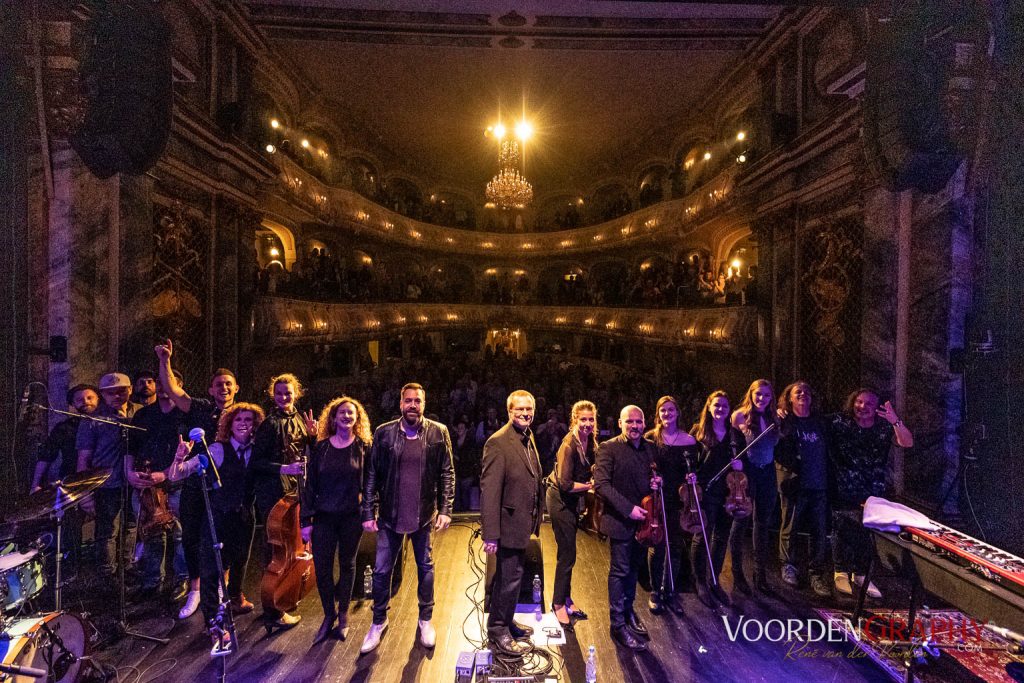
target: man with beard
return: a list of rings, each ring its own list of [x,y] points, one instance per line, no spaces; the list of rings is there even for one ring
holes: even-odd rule
[[[540,520],[540,488],[542,472],[536,444],[530,427],[534,418],[535,398],[525,390],[516,390],[507,398],[508,422],[490,437],[484,447],[481,480],[481,533],[486,554],[496,555],[496,568],[491,585],[491,596],[487,627],[488,636],[495,649],[519,655],[525,648],[516,639],[532,635],[532,629],[514,622],[513,618],[522,579],[526,547],[531,536],[537,533]]]
[[[82,420],[76,433],[77,469],[82,472],[94,467],[108,468],[112,471],[109,479],[94,493],[91,500],[87,498],[80,506],[85,513],[95,515],[95,528],[94,535],[99,572],[103,575],[112,577],[115,567],[114,561],[115,545],[115,524],[121,509],[121,487],[124,480],[124,455],[121,437],[121,429],[115,424]],[[128,424],[141,406],[130,401],[132,386],[128,376],[122,373],[112,372],[101,377],[99,387],[102,403],[95,414],[112,422]],[[130,538],[134,527],[134,514],[127,514],[126,538]],[[127,563],[127,557],[123,555],[119,560]]]
[[[63,480],[77,471],[76,435],[81,420],[76,417],[68,417],[57,424],[50,432],[37,461],[30,490],[33,494],[49,481],[48,475],[53,465],[59,460],[58,470],[56,476],[57,480]],[[63,523],[63,546],[68,551],[68,563],[65,568],[65,577],[72,577],[78,570],[78,554],[81,543],[82,517],[78,509],[72,508],[65,512]],[[92,385],[80,384],[71,388],[67,393],[67,401],[71,409],[81,415],[92,415],[98,408],[100,399],[98,389]]]
[[[610,568],[608,583],[611,634],[618,643],[634,651],[647,650],[646,643],[635,636],[648,637],[648,632],[633,609],[639,570],[647,555],[646,549],[638,543],[635,537],[639,524],[647,518],[647,511],[640,506],[642,498],[661,485],[661,477],[652,475],[652,465],[656,460],[657,453],[654,444],[644,438],[645,419],[643,411],[633,404],[622,408],[618,422],[621,433],[618,437],[604,442],[598,447],[594,477],[595,492],[606,502],[601,520],[601,532],[610,538]]]
[[[173,344],[168,338],[165,343],[155,347],[161,385],[179,410],[185,414],[188,428],[203,428],[208,444],[217,433],[219,420],[222,412],[234,404],[239,387],[234,372],[225,368],[216,369],[210,379],[207,392],[210,398],[190,396],[178,381],[171,367]],[[180,515],[182,544],[189,577],[188,588],[184,604],[179,611],[178,618],[185,619],[191,616],[200,605],[200,546],[203,530],[206,524],[205,507],[200,484],[196,477],[186,478],[181,493]],[[245,611],[253,609],[250,603],[236,605],[236,611]]]
[[[425,390],[420,384],[410,383],[403,386],[400,395],[401,418],[382,425],[374,432],[372,450],[365,464],[362,506],[363,530],[378,534],[373,582],[373,622],[361,646],[361,653],[368,653],[377,647],[388,624],[387,611],[391,596],[392,577],[398,553],[406,535],[411,539],[418,571],[419,634],[422,645],[431,649],[436,643],[436,632],[431,622],[434,602],[434,572],[431,543],[431,530],[445,530],[451,522],[455,485],[451,440],[447,429],[443,424],[424,418]]]
[[[132,394],[135,401],[143,406],[151,405],[156,402],[157,398],[156,376],[152,371],[144,370],[136,374]]]

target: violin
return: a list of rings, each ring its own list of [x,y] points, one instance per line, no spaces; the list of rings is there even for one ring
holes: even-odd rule
[[[316,584],[312,558],[301,537],[299,500],[304,481],[304,474],[299,474],[297,489],[281,498],[270,511],[266,524],[267,539],[273,556],[264,573],[261,583],[261,603],[265,611],[289,612],[295,609],[300,601]],[[287,450],[292,462],[305,460],[297,444],[291,444]],[[269,622],[266,626],[268,632],[273,629]]]
[[[639,506],[646,511],[646,515],[635,535],[637,542],[647,547],[654,547],[665,543],[666,539],[665,528],[663,524],[664,516],[664,509],[660,486],[656,489],[652,486],[652,493],[644,497]],[[657,476],[656,463],[651,463],[652,477]]]
[[[173,529],[176,519],[169,507],[167,491],[164,486],[152,486],[138,489],[139,501],[139,512],[137,526],[139,539],[145,542],[156,539]],[[148,467],[145,472],[140,472],[139,477],[148,477],[149,473]]]
[[[726,483],[728,490],[724,505],[726,512],[735,519],[745,519],[753,513],[753,501],[748,492],[749,481],[746,474],[741,471],[733,470],[726,475]]]
[[[701,486],[696,483],[696,474],[687,474],[687,482],[680,486],[678,493],[681,501],[680,516],[679,520],[681,529],[688,534],[696,534],[702,531],[703,524],[702,507],[703,492]]]

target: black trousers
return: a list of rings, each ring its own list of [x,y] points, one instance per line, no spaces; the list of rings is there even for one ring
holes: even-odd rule
[[[863,510],[858,506],[843,505],[832,510],[832,552],[834,571],[859,574],[864,574],[874,551],[870,532],[862,524]]]
[[[702,506],[707,537],[711,539],[710,552],[713,565],[712,570],[716,579],[720,574],[728,547],[734,519],[725,511],[724,498],[706,494],[702,501]],[[710,583],[707,573],[707,564],[708,552],[705,546],[704,538],[699,530],[694,535],[691,549],[693,572],[695,579],[703,583]],[[742,568],[742,558],[739,564]],[[734,555],[734,563],[737,561]]]
[[[228,597],[236,599],[242,595],[242,586],[248,562],[254,530],[253,516],[251,510],[245,508],[235,512],[213,512],[218,541],[222,544],[221,555],[224,569],[229,573],[227,585]],[[208,523],[205,519],[201,530],[200,553],[200,604],[206,623],[215,616],[220,602],[219,595],[220,584],[216,559]]]
[[[360,517],[357,511],[350,514],[319,512],[315,513],[311,536],[312,552],[318,590],[325,617],[340,617],[341,626],[347,625],[347,612],[354,586],[357,551],[362,532]],[[334,580],[334,566],[337,556],[340,572],[338,580]]]
[[[550,516],[553,534],[556,542],[557,556],[552,601],[555,606],[563,606],[571,597],[571,581],[573,568],[576,562],[577,506],[578,495],[564,495],[557,487],[548,487],[546,497],[547,510]]]
[[[769,462],[766,466],[749,465],[744,469],[749,481],[754,505],[753,524],[753,561],[755,574],[767,571],[776,537],[771,531],[778,504],[778,491],[774,462]]]
[[[207,524],[204,501],[201,489],[187,485],[182,489],[179,516],[181,527],[181,541],[189,579],[193,580],[201,577],[201,541],[204,528]]]
[[[511,549],[499,545],[495,559],[495,572],[492,579],[487,631],[490,638],[496,638],[508,633],[513,620],[523,575],[525,555],[525,549]]]
[[[664,578],[667,567],[665,543],[663,543],[651,548],[648,557],[648,567],[651,580],[652,592],[661,591],[663,580],[665,585],[665,593],[670,594],[682,592],[684,585],[693,578],[690,555],[690,547],[692,540],[689,535],[684,533],[679,525],[679,507],[665,507],[669,551],[668,556],[671,562],[671,580]]]
[[[813,573],[823,573],[826,568],[826,555],[827,495],[825,490],[805,490],[801,489],[793,492],[781,491],[781,522],[779,540],[780,563],[796,565],[797,549],[797,529],[806,528],[809,534],[810,546],[809,570]]]
[[[610,626],[614,629],[625,625],[627,615],[633,612],[633,603],[635,599],[637,582],[639,571],[646,557],[646,549],[637,542],[633,536],[625,540],[610,539],[610,567],[608,583]]]

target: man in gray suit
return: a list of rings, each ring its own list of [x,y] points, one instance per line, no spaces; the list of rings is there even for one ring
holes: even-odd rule
[[[523,389],[510,393],[507,402],[509,421],[489,438],[484,446],[481,480],[481,528],[485,552],[496,556],[496,569],[492,583],[489,615],[487,625],[488,637],[496,649],[519,655],[525,648],[516,639],[532,635],[532,628],[514,623],[513,618],[522,580],[525,552],[530,536],[538,532],[540,517],[540,489],[542,473],[537,449],[531,429],[535,408],[535,398]]]

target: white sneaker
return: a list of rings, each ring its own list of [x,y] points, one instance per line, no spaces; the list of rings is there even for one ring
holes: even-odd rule
[[[187,594],[185,602],[178,614],[178,618],[183,620],[188,618],[195,613],[200,603],[200,592],[197,590],[190,590]]]
[[[875,599],[880,599],[882,595],[879,589],[871,582],[868,583],[867,593],[868,597]],[[865,576],[861,575],[854,575],[854,583],[859,587],[863,585]]]
[[[370,652],[377,648],[380,643],[383,634],[389,625],[387,620],[382,624],[372,624],[364,639],[360,649],[360,654],[365,654]]]
[[[834,584],[837,592],[847,595],[852,595],[853,590],[850,580],[850,574],[846,572],[834,572]]]
[[[431,648],[435,647],[436,641],[436,632],[430,620],[427,621],[419,620],[418,623],[420,635],[420,641],[423,646],[427,648]]]

